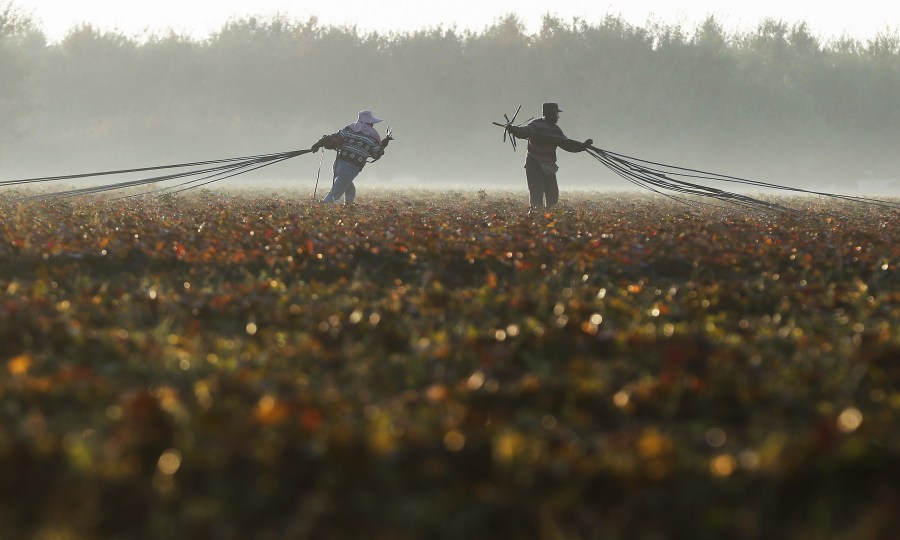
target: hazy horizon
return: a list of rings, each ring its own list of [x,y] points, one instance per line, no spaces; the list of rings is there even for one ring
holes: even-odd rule
[[[524,188],[524,144],[515,152],[501,140],[502,130],[491,124],[522,105],[519,120],[540,115],[541,101],[559,101],[564,111],[559,126],[574,140],[593,139],[600,148],[649,160],[773,183],[828,191],[900,194],[900,161],[895,150],[900,138],[900,116],[895,103],[900,71],[900,39],[895,32],[874,43],[820,41],[806,26],[769,21],[752,31],[734,34],[710,20],[694,27],[640,27],[614,16],[596,24],[545,17],[541,30],[530,31],[519,17],[508,17],[472,35],[433,30],[378,39],[358,31],[309,21],[284,19],[232,21],[207,42],[173,35],[144,43],[84,27],[56,45],[34,38],[40,27],[20,26],[18,34],[0,26],[0,66],[7,75],[0,101],[0,179],[56,175],[234,157],[307,148],[321,136],[354,121],[357,110],[369,108],[386,121],[377,128],[393,127],[396,139],[384,159],[365,168],[359,186]],[[559,152],[561,189],[629,190],[632,186],[588,156]],[[315,180],[318,158],[305,155],[236,182],[292,183]],[[330,181],[333,152],[323,161],[319,185]]]

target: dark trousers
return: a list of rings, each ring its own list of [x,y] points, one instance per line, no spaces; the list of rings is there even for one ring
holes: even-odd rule
[[[549,174],[545,173],[540,164],[534,161],[527,160],[525,166],[526,178],[530,196],[530,203],[531,207],[543,207],[545,197],[546,199],[546,206],[551,206],[558,203],[559,195],[559,189],[556,174]]]

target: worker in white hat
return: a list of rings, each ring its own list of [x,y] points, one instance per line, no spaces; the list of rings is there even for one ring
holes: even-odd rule
[[[392,138],[389,129],[385,138],[381,138],[374,125],[382,120],[374,116],[370,110],[363,110],[358,113],[357,121],[345,127],[336,133],[324,136],[311,147],[314,152],[322,147],[337,150],[337,155],[333,166],[334,176],[333,187],[321,202],[328,203],[338,201],[343,195],[346,205],[352,204],[356,194],[356,190],[353,181],[371,157],[375,162],[383,155],[385,149]]]

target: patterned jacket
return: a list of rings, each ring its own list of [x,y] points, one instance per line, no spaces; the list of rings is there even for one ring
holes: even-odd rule
[[[356,165],[362,169],[365,165],[369,156],[377,161],[384,153],[384,146],[382,141],[366,133],[355,131],[348,126],[336,133],[322,137],[317,145],[337,151],[337,159],[344,160]]]

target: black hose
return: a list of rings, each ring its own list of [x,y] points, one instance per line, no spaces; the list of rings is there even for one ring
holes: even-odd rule
[[[36,200],[92,194],[183,178],[201,176],[173,186],[169,186],[130,196],[138,196],[159,191],[184,187],[172,193],[177,193],[251,171],[301,155],[312,152],[311,148],[291,151],[240,157],[177,164],[68,175],[41,177],[16,180],[0,181],[0,186],[11,186],[59,180],[74,179],[159,170],[204,166],[200,169],[154,176],[56,192],[23,197],[22,200]]]

